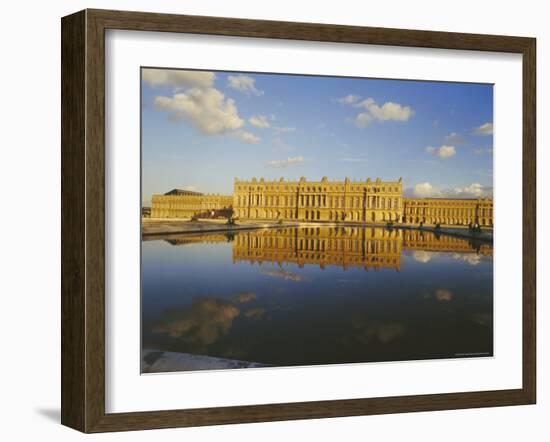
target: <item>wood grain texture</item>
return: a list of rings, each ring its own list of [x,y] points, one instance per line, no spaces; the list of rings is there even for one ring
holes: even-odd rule
[[[527,404],[534,403],[536,398],[535,305],[536,279],[536,161],[535,40],[531,38],[314,24],[97,10],[85,10],[62,19],[62,423],[84,432],[115,431],[299,419]],[[119,29],[333,42],[519,53],[523,55],[523,375],[522,389],[294,403],[112,414],[105,414],[105,130],[105,60],[104,35],[106,29]]]
[[[85,12],[79,12],[63,19],[62,34],[62,57],[61,82],[62,120],[61,135],[62,145],[61,168],[61,212],[62,254],[61,277],[62,281],[61,312],[62,327],[61,340],[62,359],[61,363],[62,389],[61,423],[82,430],[85,426],[85,352],[85,259],[85,184],[85,96],[85,55],[83,48],[85,37]]]

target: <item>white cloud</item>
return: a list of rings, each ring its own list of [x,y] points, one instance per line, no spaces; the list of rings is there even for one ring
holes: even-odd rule
[[[165,110],[170,113],[170,118],[175,121],[182,119],[189,121],[202,133],[211,135],[216,134],[220,134],[230,131],[236,130],[243,126],[244,122],[239,116],[234,100],[225,97],[221,92],[214,88],[201,89],[197,88],[192,88],[183,93],[176,94],[172,97],[160,96],[155,97],[154,103],[157,109]]]
[[[423,198],[436,197],[461,198],[477,198],[492,197],[492,188],[483,186],[479,183],[475,183],[462,187],[456,187],[453,189],[442,189],[428,182],[417,183],[412,189],[407,190],[407,193],[412,194],[413,197]]]
[[[372,119],[371,115],[367,112],[363,112],[358,114],[354,120],[355,125],[360,128],[363,128],[367,126],[372,120]]]
[[[242,74],[235,76],[228,76],[228,85],[229,87],[244,93],[248,95],[251,94],[259,96],[264,94],[264,92],[256,88],[255,83],[255,79],[249,76],[243,75]]]
[[[348,94],[349,95],[340,98],[336,100],[338,102],[344,104],[354,104],[358,102],[360,98],[359,96]]]
[[[283,168],[298,164],[303,162],[304,158],[302,156],[298,156],[296,157],[289,157],[285,160],[273,160],[266,162],[266,166],[271,167],[279,168]]]
[[[258,143],[261,139],[254,134],[250,132],[242,131],[238,131],[240,132],[236,132],[236,136],[243,142],[249,144]]]
[[[453,132],[446,136],[445,137],[445,142],[453,145],[466,143],[466,141],[463,136],[455,132]]]
[[[360,97],[353,95],[348,95],[337,100],[338,102],[350,105],[356,108],[362,108],[366,110],[357,114],[353,121],[356,126],[360,128],[363,128],[369,125],[374,120],[381,122],[388,121],[407,121],[414,113],[410,106],[404,106],[398,103],[392,102],[387,102],[382,105],[378,105],[373,98],[367,98],[360,101]]]
[[[438,148],[432,147],[434,146],[429,146],[425,148],[425,152],[431,155],[437,156],[442,159],[448,158],[455,155],[456,154],[456,150],[454,146],[443,145]]]
[[[456,151],[454,146],[453,146],[444,145],[439,148],[438,155],[441,158],[447,158],[455,155]]]
[[[473,183],[468,186],[462,187],[457,187],[453,189],[452,193],[457,196],[466,197],[484,197],[493,195],[491,189],[488,189],[479,183]]]
[[[249,118],[249,123],[256,127],[261,128],[269,128],[270,124],[266,117],[262,115],[258,115],[260,116],[253,116]]]
[[[198,88],[203,89],[212,87],[215,79],[215,75],[213,72],[201,71],[187,71],[177,70],[155,69],[143,69],[142,74],[142,79],[150,85],[153,86],[167,86],[193,88]]]
[[[380,106],[372,98],[368,98],[354,105],[357,107],[362,107],[368,110],[371,116],[375,119],[381,121],[386,121],[390,120],[397,121],[407,121],[412,116],[413,112],[410,106],[402,106],[401,104],[392,102],[387,102]]]
[[[473,133],[477,135],[492,135],[493,133],[493,124],[489,122],[487,122],[478,127],[474,129]]]
[[[413,191],[414,196],[422,198],[429,197],[433,197],[441,195],[441,191],[428,182],[420,183],[414,186]]]

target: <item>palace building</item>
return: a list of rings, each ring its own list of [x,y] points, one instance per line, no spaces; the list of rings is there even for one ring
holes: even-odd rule
[[[403,198],[402,178],[396,181],[382,181],[379,177],[375,180],[353,181],[347,178],[343,181],[329,181],[325,176],[321,181],[313,182],[302,178],[298,181],[286,181],[282,178],[278,181],[267,181],[262,178],[245,181],[235,179],[233,208],[236,217],[243,219],[275,219],[305,221],[340,221],[374,223],[442,224],[461,225],[478,224],[484,226],[493,226],[493,201],[489,198],[466,199],[452,198]]]
[[[151,218],[190,218],[198,216],[224,215],[230,213],[233,205],[233,197],[214,194],[204,194],[192,191],[179,189],[174,189],[162,195],[152,195]]]
[[[185,190],[175,189],[163,195],[152,195],[151,218],[189,218],[201,216],[224,215],[232,213],[237,219],[258,220],[281,220],[305,222],[399,223],[414,224],[470,225],[493,226],[493,200],[489,198],[464,199],[456,198],[404,198],[402,179],[394,181],[370,180],[358,181],[347,178],[343,181],[330,181],[324,176],[321,181],[308,181],[303,177],[298,181],[287,181],[282,178],[277,181],[268,181],[263,179],[241,180],[235,178],[232,196],[205,194]]]
[[[298,181],[286,181],[282,178],[278,181],[267,181],[254,178],[250,181],[234,180],[234,210],[237,217],[249,219],[283,219],[305,221],[335,221],[378,222],[401,221],[403,211],[402,180],[387,182],[379,180],[353,181],[347,178],[343,181],[330,181],[325,177],[318,182],[308,181],[303,177]]]
[[[405,198],[404,203],[403,222],[411,224],[418,224],[421,222],[425,224],[448,224],[453,225],[460,224],[467,225],[476,223],[483,226],[493,226],[493,200],[488,198],[482,199],[434,198]]]

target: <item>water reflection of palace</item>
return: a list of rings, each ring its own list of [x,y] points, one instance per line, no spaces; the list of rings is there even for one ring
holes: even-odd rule
[[[383,229],[352,227],[333,228],[327,227],[302,227],[293,229],[273,229],[258,231],[253,231],[237,235],[233,243],[233,261],[266,262],[275,262],[280,264],[290,262],[302,267],[306,264],[316,264],[323,268],[329,265],[336,265],[345,269],[349,267],[380,268],[389,268],[400,269],[401,246],[400,231]]]
[[[484,243],[474,242],[462,238],[445,235],[437,235],[431,232],[427,232],[416,230],[402,230],[403,244],[402,248],[405,250],[420,251],[435,252],[478,253],[487,256],[493,256],[493,251],[492,245]]]
[[[258,263],[269,262],[281,264],[292,263],[302,267],[307,264],[319,265],[322,269],[328,266],[338,266],[343,268],[362,267],[366,270],[385,268],[400,270],[402,251],[416,251],[476,254],[492,257],[492,245],[482,244],[456,237],[417,230],[350,227],[316,227],[285,228],[244,231],[234,234],[210,234],[187,236],[180,236],[165,239],[172,245],[182,245],[207,242],[212,243],[231,242],[233,262],[243,262]]]

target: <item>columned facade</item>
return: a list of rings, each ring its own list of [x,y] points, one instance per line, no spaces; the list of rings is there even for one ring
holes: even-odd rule
[[[209,216],[212,212],[216,213],[225,212],[229,213],[232,207],[233,197],[214,194],[205,194],[185,190],[175,189],[163,195],[152,195],[151,218],[179,218],[188,219],[197,216]]]
[[[492,227],[494,223],[493,202],[491,198],[464,199],[454,198],[403,198],[402,179],[394,181],[371,180],[357,181],[347,178],[343,181],[330,181],[325,177],[320,181],[308,181],[303,177],[298,181],[287,181],[282,178],[277,181],[268,181],[263,179],[241,180],[235,178],[232,196],[205,194],[185,190],[175,189],[163,195],[152,195],[151,218],[191,218],[195,216],[209,216],[216,214],[250,220],[313,222],[364,223],[371,224],[402,223],[416,225],[476,225]]]
[[[493,214],[493,203],[492,199],[462,199],[440,198],[406,198],[404,201],[404,207],[403,222],[411,224],[420,224],[418,223],[428,224],[463,225],[478,224],[482,226],[493,226],[494,219]]]
[[[278,181],[267,181],[262,178],[245,181],[235,179],[233,208],[237,217],[244,219],[314,221],[401,222],[403,208],[402,180],[384,182],[380,180],[353,181],[347,178],[343,181],[330,181],[325,177],[320,181],[307,181],[304,177],[297,181],[286,181],[282,178]]]

